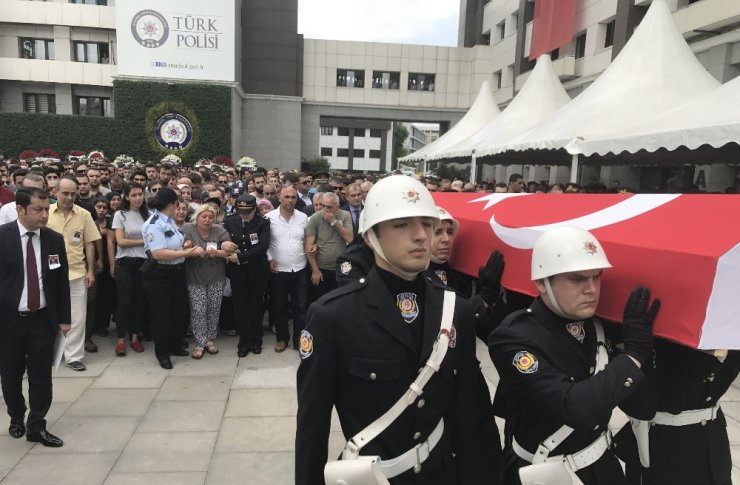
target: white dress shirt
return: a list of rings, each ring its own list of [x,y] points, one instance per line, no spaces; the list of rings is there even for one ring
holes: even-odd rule
[[[266,217],[270,219],[270,245],[267,255],[270,261],[276,261],[278,272],[297,272],[306,267],[307,263],[304,244],[308,218],[302,211],[294,210],[290,219],[286,220],[281,214],[279,208],[268,213]]]
[[[18,311],[22,312],[29,311],[28,304],[28,275],[26,269],[27,249],[28,237],[27,233],[29,232],[18,220],[17,222],[21,239],[22,252],[23,256],[24,280],[23,288],[18,308]],[[35,235],[32,240],[32,244],[35,253],[37,273],[39,282],[40,300],[40,304],[39,309],[46,307],[47,304],[43,287],[40,236],[40,229],[32,231]]]

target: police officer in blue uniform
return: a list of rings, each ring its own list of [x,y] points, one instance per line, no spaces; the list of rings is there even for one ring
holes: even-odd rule
[[[612,446],[612,439],[608,426],[613,409],[618,406],[628,415],[638,419],[651,419],[655,413],[653,390],[649,377],[653,361],[652,324],[659,307],[657,298],[650,306],[650,291],[640,287],[630,295],[625,310],[621,338],[625,352],[616,352],[619,335],[593,317],[599,302],[602,272],[611,266],[599,242],[586,230],[575,227],[559,227],[546,232],[537,240],[532,255],[532,276],[540,295],[528,309],[510,314],[490,336],[489,351],[501,379],[495,400],[504,399],[506,403],[494,405],[507,420],[502,483],[509,485],[541,483],[573,483],[589,485],[624,485],[628,483]]]
[[[143,225],[142,230],[145,251],[149,259],[142,266],[143,284],[150,306],[152,333],[155,346],[155,354],[161,367],[165,369],[172,369],[171,355],[187,356],[189,352],[180,347],[188,325],[188,300],[183,265],[186,257],[204,257],[205,251],[201,246],[184,248],[184,236],[173,219],[178,198],[172,189],[166,187],[159,190],[149,203],[154,212]]]
[[[238,246],[238,250],[228,258],[227,273],[232,286],[234,307],[239,330],[238,356],[245,357],[250,351],[256,354],[261,354],[263,329],[262,323],[264,291],[268,273],[267,253],[270,243],[270,221],[256,213],[256,198],[250,194],[242,194],[236,200],[236,208],[237,214],[226,217],[224,225],[234,243]]]
[[[298,405],[295,471],[295,483],[299,485],[323,485],[332,409],[336,407],[345,438],[349,439],[387,412],[408,390],[431,354],[441,327],[445,287],[424,276],[431,252],[431,239],[439,218],[431,195],[420,182],[405,176],[392,176],[378,182],[370,191],[362,216],[365,241],[374,251],[376,264],[365,277],[330,292],[311,306],[299,346],[301,361],[297,377]],[[439,368],[432,376],[418,398],[362,448],[361,455],[378,455],[381,459],[380,469],[391,484],[446,485],[494,483],[499,472],[486,449],[480,448],[478,417],[482,414],[479,405],[490,407],[490,401],[479,397],[480,370],[475,355],[474,315],[466,299],[455,295],[453,338]]]

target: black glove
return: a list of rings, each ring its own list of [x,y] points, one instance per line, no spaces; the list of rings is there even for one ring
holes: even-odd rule
[[[623,339],[626,353],[640,362],[643,367],[652,363],[653,351],[653,323],[660,306],[660,300],[656,298],[648,310],[648,305],[650,301],[650,291],[646,288],[639,287],[632,292],[626,304],[624,312]]]
[[[505,265],[503,256],[498,250],[494,250],[491,254],[485,266],[479,268],[478,279],[480,289],[479,293],[486,305],[491,306],[496,302],[500,294],[501,280]]]

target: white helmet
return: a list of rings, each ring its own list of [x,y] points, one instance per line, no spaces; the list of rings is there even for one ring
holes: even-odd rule
[[[437,206],[437,210],[439,215],[440,222],[446,220],[451,222],[453,226],[453,231],[456,235],[459,230],[460,225],[458,221],[445,209],[443,207]]]
[[[533,249],[531,264],[531,280],[537,280],[544,279],[554,275],[570,272],[612,268],[599,241],[588,231],[579,227],[569,226],[562,226],[549,230],[540,236]]]
[[[376,183],[368,193],[358,226],[359,232],[363,233],[380,222],[407,217],[429,217],[435,219],[435,225],[439,223],[439,215],[433,198],[430,193],[422,183],[410,177],[402,175],[393,175],[385,178]]]

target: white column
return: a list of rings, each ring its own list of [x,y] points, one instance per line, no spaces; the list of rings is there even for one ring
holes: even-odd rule
[[[579,155],[577,154],[573,154],[571,167],[570,182],[575,183],[577,183]]]

